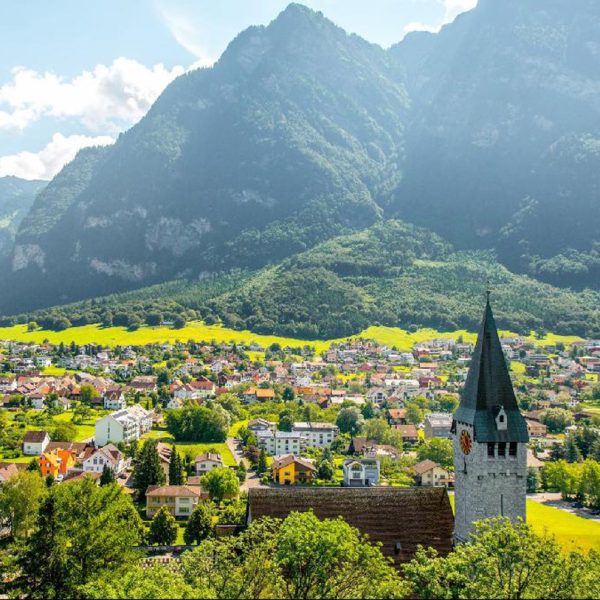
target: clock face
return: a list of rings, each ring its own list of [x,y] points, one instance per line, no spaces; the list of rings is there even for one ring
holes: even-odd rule
[[[462,430],[460,437],[460,446],[464,454],[467,455],[471,452],[472,446],[472,440],[470,434],[466,430]]]

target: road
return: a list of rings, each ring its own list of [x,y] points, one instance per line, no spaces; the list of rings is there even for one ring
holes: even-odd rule
[[[237,464],[238,464],[243,460],[248,470],[246,480],[240,486],[240,491],[247,491],[252,488],[262,487],[261,478],[252,470],[250,468],[249,462],[243,456],[241,444],[234,438],[229,437],[226,441],[227,445],[231,452]]]

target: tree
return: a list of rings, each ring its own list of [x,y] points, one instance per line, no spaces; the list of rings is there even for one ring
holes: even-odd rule
[[[287,402],[288,401],[293,401],[295,397],[294,390],[291,386],[286,386],[283,391],[282,396],[283,400]]]
[[[363,430],[363,435],[367,437],[367,439],[374,440],[380,444],[386,444],[388,440],[388,436],[390,431],[390,427],[385,419],[381,418],[377,418],[366,421]]]
[[[136,460],[133,472],[134,485],[140,495],[145,493],[149,485],[164,485],[166,481],[165,473],[161,464],[157,449],[157,440],[145,440],[143,447]]]
[[[335,468],[332,462],[328,460],[322,460],[319,465],[317,474],[319,479],[330,481],[333,477],[335,472]]]
[[[131,499],[117,485],[98,487],[92,477],[86,477],[82,480],[53,487],[48,493],[53,500],[41,507],[45,512],[39,510],[33,537],[25,542],[23,550],[19,552],[21,573],[19,587],[21,594],[29,595],[29,581],[32,577],[39,581],[41,567],[38,563],[48,562],[57,574],[57,583],[47,587],[39,597],[79,597],[78,589],[94,578],[108,574],[114,578],[127,571],[138,558],[133,546],[139,542],[143,526]],[[68,577],[58,578],[65,560],[68,567]],[[34,556],[35,560],[26,559]],[[55,589],[55,584],[61,591]]]
[[[183,467],[180,456],[175,445],[172,446],[171,458],[169,466],[169,485],[184,485],[184,476]]]
[[[282,411],[282,413],[280,414],[278,427],[279,431],[291,432],[294,425],[294,422],[292,417],[288,411]]]
[[[184,533],[184,540],[186,545],[198,544],[211,535],[213,531],[213,513],[208,503],[200,502],[194,509],[186,525]]]
[[[16,588],[26,588],[28,597],[39,598],[64,598],[71,586],[71,579],[68,561],[68,549],[69,541],[61,524],[60,520],[57,494],[52,491],[40,504],[36,518],[36,526],[23,551],[18,558],[17,562],[18,568],[21,574],[16,583]]]
[[[420,408],[418,404],[414,402],[406,403],[406,412],[405,416],[407,423],[416,425],[422,423],[424,419],[424,411]]]
[[[108,598],[153,599],[160,600],[210,598],[207,586],[193,587],[186,583],[181,573],[160,565],[154,565],[150,567],[135,566],[118,578],[110,575],[97,578],[81,589],[81,597],[91,600],[104,600]]]
[[[169,410],[166,414],[166,423],[167,429],[177,441],[192,441],[204,443],[220,443],[226,440],[230,423],[229,415],[223,408],[217,405],[213,408],[192,406],[181,409]]]
[[[33,527],[40,502],[41,502],[46,492],[44,481],[37,472],[25,471],[20,471],[0,486],[0,521],[7,522],[12,538],[25,538]]]
[[[116,482],[115,472],[113,470],[108,464],[104,464],[102,472],[100,479],[100,486],[104,486],[109,485]]]
[[[336,424],[342,433],[347,433],[353,436],[357,435],[363,427],[364,420],[359,410],[355,407],[349,407],[347,408],[342,408],[339,412],[336,420]]]
[[[99,397],[99,393],[92,385],[88,384],[83,384],[80,389],[80,400],[83,404],[90,405],[92,399]]]
[[[247,477],[247,471],[246,466],[243,460],[241,460],[237,467],[236,472],[237,472],[237,476],[241,484],[244,483]]]
[[[429,459],[437,463],[446,468],[450,468],[453,464],[453,450],[452,443],[450,440],[443,438],[432,438],[426,441],[417,448],[417,457],[419,461],[421,461]]]
[[[30,332],[36,331],[39,327],[36,321],[29,321],[27,327],[27,331]]]
[[[268,469],[266,453],[264,449],[261,448],[256,467],[256,472],[260,475],[264,474]]]
[[[207,491],[211,499],[218,504],[223,500],[225,496],[236,496],[239,492],[239,480],[233,471],[228,468],[217,468],[212,470],[202,477],[201,482],[202,487]]]
[[[285,580],[285,598],[344,598],[353,597],[402,598],[406,589],[394,568],[383,556],[379,548],[368,543],[364,536],[340,518],[320,520],[311,512],[303,513],[291,513],[282,524],[277,536],[276,559]]]
[[[529,468],[527,476],[527,493],[536,493],[540,486],[540,478],[538,469],[534,468]]]
[[[589,597],[589,590],[581,589],[580,580],[592,563],[581,556],[564,554],[553,537],[537,534],[522,521],[512,525],[508,519],[498,518],[477,523],[468,543],[460,544],[445,558],[439,557],[435,551],[420,549],[414,559],[404,567],[404,574],[412,585],[412,593],[424,599],[437,598],[512,598],[556,598]]]
[[[148,535],[148,541],[151,544],[166,545],[171,545],[176,541],[178,527],[175,518],[171,513],[168,507],[163,506],[155,514],[151,522]]]
[[[573,436],[568,436],[565,445],[566,461],[572,463],[580,462],[583,460],[582,455],[579,449]]]
[[[75,440],[77,436],[77,428],[71,423],[62,421],[57,423],[54,428],[50,432],[50,436],[52,440],[56,441],[71,442]]]
[[[573,416],[571,412],[560,408],[552,408],[543,412],[540,419],[548,428],[551,433],[562,433],[569,426],[573,423]]]

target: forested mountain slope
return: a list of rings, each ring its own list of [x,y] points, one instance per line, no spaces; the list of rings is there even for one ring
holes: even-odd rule
[[[232,324],[295,334],[327,336],[340,328],[355,330],[366,321],[447,326],[469,324],[475,316],[468,294],[478,295],[488,274],[499,281],[500,316],[518,328],[561,326],[566,333],[597,331],[597,293],[565,290],[600,287],[600,3],[588,0],[481,0],[477,8],[460,16],[438,34],[414,33],[387,51],[340,29],[320,14],[293,3],[267,27],[251,27],[236,38],[213,68],[193,71],[173,81],[138,125],[120,136],[113,146],[82,151],[40,194],[20,228],[13,251],[2,266],[5,283],[0,290],[0,313],[8,314],[175,280],[188,281],[194,297],[202,277],[241,270],[248,274],[232,288],[197,302],[199,308]],[[374,235],[386,238],[371,254]],[[408,222],[423,227],[407,234]],[[402,225],[381,224],[390,219],[401,219]]]

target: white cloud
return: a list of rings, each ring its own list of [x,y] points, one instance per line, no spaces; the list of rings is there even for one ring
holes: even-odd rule
[[[185,71],[183,67],[177,66],[170,70],[160,63],[150,68],[134,60],[121,57],[113,61],[111,65],[98,65],[91,71],[85,71],[69,81],[53,72],[40,72],[23,67],[15,67],[12,71],[12,80],[0,87],[0,129],[14,128],[23,129],[46,116],[61,118],[75,118],[91,133],[116,133],[138,121],[147,111],[158,96],[173,79]]]
[[[12,175],[26,179],[50,179],[60,171],[64,165],[71,161],[79,150],[84,147],[108,145],[114,142],[113,138],[106,136],[89,137],[82,135],[73,135],[66,137],[59,133],[55,133],[50,141],[40,152],[34,153],[26,151],[11,155],[0,157],[0,176]]]
[[[204,37],[195,23],[186,15],[174,12],[172,7],[158,5],[160,13],[164,20],[167,27],[177,42],[180,45],[197,59],[194,63],[193,68],[202,67],[208,67],[213,65],[216,59],[199,41]]]
[[[452,22],[460,14],[474,8],[477,4],[479,0],[437,0],[438,4],[443,5],[444,13],[441,21],[434,24],[427,24],[420,22],[412,22],[407,24],[404,28],[404,35],[414,31],[426,31],[434,33],[438,33],[444,25]]]

